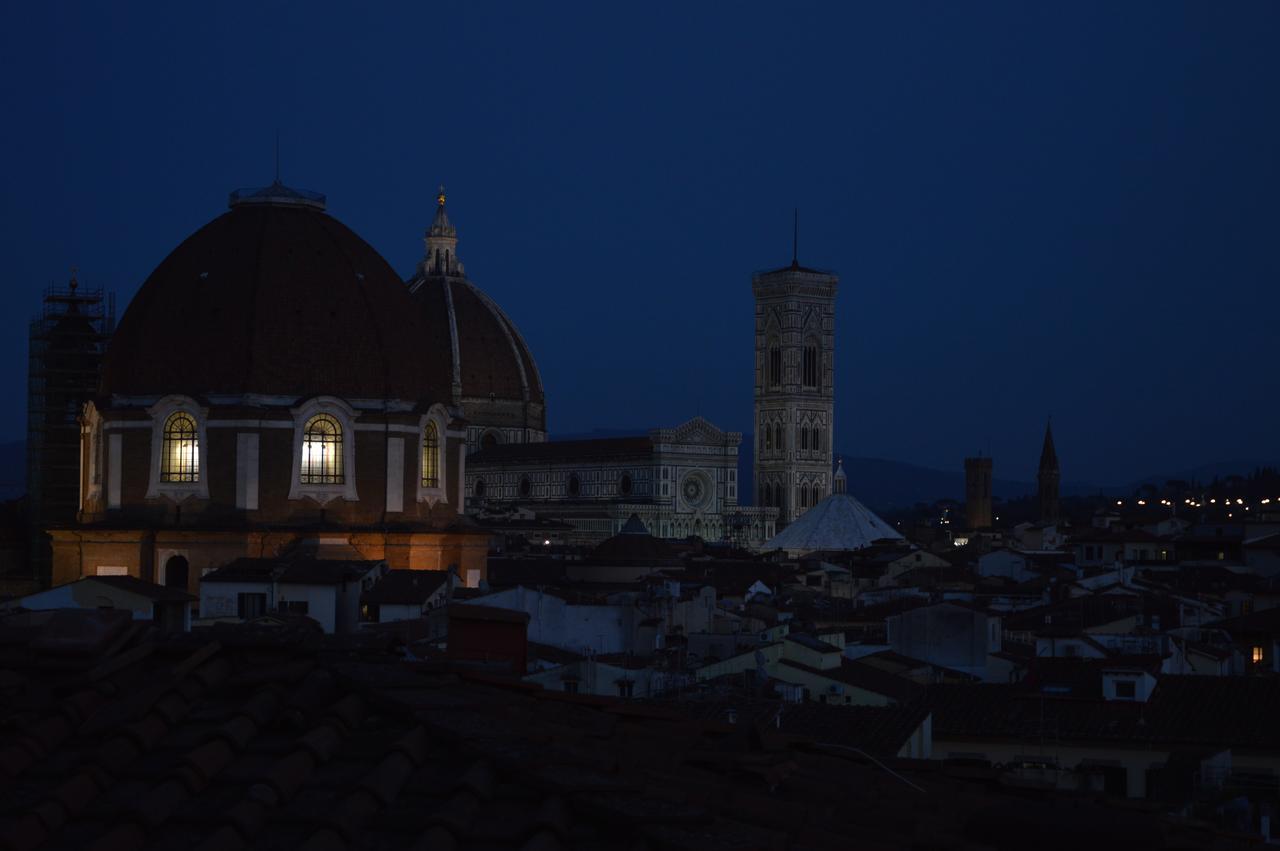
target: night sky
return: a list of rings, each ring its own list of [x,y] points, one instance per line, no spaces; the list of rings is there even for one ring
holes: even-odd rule
[[[154,267],[188,234],[224,211],[229,190],[271,182],[278,130],[284,182],[328,194],[330,209],[408,275],[443,181],[468,274],[506,309],[533,348],[547,388],[552,432],[674,424],[699,413],[733,430],[751,428],[752,272],[790,262],[792,207],[800,207],[800,262],[838,271],[837,448],[952,470],[979,448],[994,455],[1000,477],[1033,477],[1046,416],[1052,414],[1064,479],[1110,483],[1227,459],[1275,460],[1280,254],[1280,3],[1045,3],[711,4],[404,4],[399,14],[375,15],[356,3],[318,14],[318,3],[50,5],[7,1],[0,28],[5,296],[0,356],[0,440],[23,438],[28,322],[44,288],[78,265],[83,282],[116,291],[120,310]]]

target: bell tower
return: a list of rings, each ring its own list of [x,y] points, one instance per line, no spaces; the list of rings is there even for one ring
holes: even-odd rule
[[[1040,522],[1047,525],[1059,523],[1060,519],[1059,490],[1061,474],[1051,429],[1051,423],[1047,424],[1038,471],[1038,495],[1040,510]]]
[[[754,422],[756,441],[754,457],[754,484],[756,505],[779,508],[779,527],[784,526],[832,492],[834,369],[834,309],[838,279],[835,274],[800,266],[793,242],[793,259],[789,266],[753,275],[752,285],[755,307]]]

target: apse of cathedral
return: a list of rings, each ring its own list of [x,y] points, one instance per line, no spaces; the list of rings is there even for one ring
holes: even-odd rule
[[[232,192],[228,210],[185,240],[157,266],[125,310],[104,357],[100,387],[81,415],[80,504],[76,522],[52,530],[54,584],[96,574],[123,574],[193,589],[201,573],[240,558],[273,558],[304,550],[317,558],[383,560],[392,568],[455,569],[473,586],[483,578],[488,536],[463,519],[466,453],[479,445],[545,440],[544,397],[536,366],[518,331],[492,300],[467,281],[457,257],[457,235],[445,212],[443,191],[426,238],[427,256],[407,285],[369,244],[327,212],[325,197],[277,183],[266,188]]]

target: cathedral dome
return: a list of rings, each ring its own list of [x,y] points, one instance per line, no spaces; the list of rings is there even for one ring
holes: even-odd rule
[[[261,191],[233,193],[230,210],[186,239],[155,270],[133,298],[110,344],[103,368],[102,395],[138,396],[232,394],[256,394],[304,398],[322,394],[351,399],[398,399],[416,403],[449,400],[454,343],[414,302],[396,273],[368,243],[324,211],[323,197],[276,184]]]
[[[516,327],[496,303],[467,279],[456,277],[429,277],[422,280],[414,291],[428,320],[439,319],[440,331],[451,341],[456,359],[455,374],[461,399],[503,399],[544,403],[543,388],[532,354]]]
[[[545,440],[545,393],[533,355],[513,322],[491,298],[467,278],[457,253],[458,235],[445,210],[445,193],[441,186],[434,219],[425,235],[425,255],[408,283],[431,334],[449,341],[452,369],[450,384],[453,402],[462,407],[469,422],[467,443],[472,451],[499,443],[524,443]]]

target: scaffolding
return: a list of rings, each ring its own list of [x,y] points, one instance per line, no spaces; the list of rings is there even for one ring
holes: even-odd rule
[[[103,355],[115,324],[114,294],[81,286],[73,273],[67,286],[51,287],[44,292],[42,311],[30,322],[27,424],[27,489],[28,517],[31,528],[31,562],[35,579],[44,587],[50,580],[51,554],[45,529],[75,522],[80,501],[80,417],[83,405],[97,393]]]

